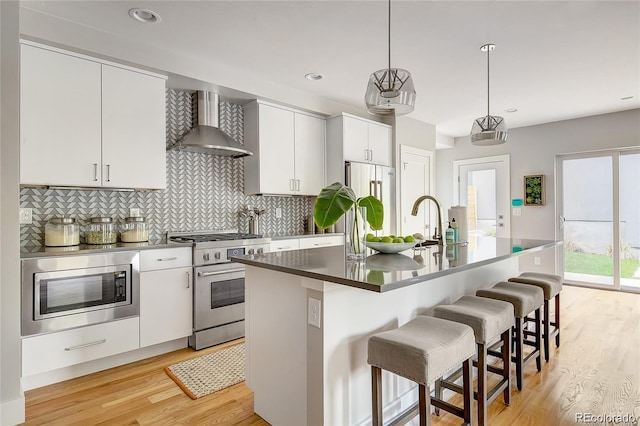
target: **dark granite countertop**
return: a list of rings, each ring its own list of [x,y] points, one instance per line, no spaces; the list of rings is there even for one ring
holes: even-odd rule
[[[562,242],[546,240],[482,237],[472,237],[467,245],[457,244],[446,246],[429,246],[420,250],[410,249],[399,254],[371,254],[362,262],[345,261],[344,246],[338,246],[305,250],[298,250],[243,256],[233,259],[243,264],[364,289],[377,292],[383,292],[412,285],[432,279],[508,259],[515,256],[554,247]]]

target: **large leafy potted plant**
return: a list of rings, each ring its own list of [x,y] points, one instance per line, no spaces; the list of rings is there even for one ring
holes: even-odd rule
[[[366,221],[373,230],[382,230],[384,209],[380,200],[372,196],[357,198],[353,190],[340,182],[336,182],[322,189],[316,200],[314,207],[314,221],[319,228],[324,229],[334,225],[345,213],[349,213],[345,221],[345,244],[348,257],[361,258],[365,257],[365,238],[366,228],[362,228]]]

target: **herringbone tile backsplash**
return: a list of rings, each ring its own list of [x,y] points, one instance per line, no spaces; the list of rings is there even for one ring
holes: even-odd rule
[[[248,232],[247,220],[238,214],[246,205],[266,210],[261,217],[261,233],[271,236],[301,234],[304,230],[305,217],[312,211],[311,198],[301,197],[248,196],[244,194],[244,160],[172,149],[167,151],[167,189],[160,191],[123,192],[94,190],[56,190],[36,188],[23,188],[20,192],[20,207],[33,209],[33,224],[21,226],[21,245],[25,247],[35,247],[43,245],[44,225],[50,217],[65,214],[76,218],[81,224],[96,216],[111,216],[117,224],[129,215],[129,208],[138,208],[149,224],[151,242],[161,241],[167,231],[186,231],[236,229],[242,232]],[[192,92],[166,89],[167,113],[167,148],[173,148],[197,121]],[[222,101],[220,107],[220,127],[238,141],[243,141],[243,106]],[[275,219],[275,210],[278,206],[282,211],[282,219]]]

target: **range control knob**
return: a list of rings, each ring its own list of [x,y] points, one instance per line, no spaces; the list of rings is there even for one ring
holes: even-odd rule
[[[264,252],[263,248],[258,248],[257,251],[258,254],[262,254]]]
[[[249,255],[253,255],[254,254],[254,250],[255,249],[252,248],[248,249],[248,253]]]
[[[215,252],[214,256],[216,260],[220,260],[221,256],[220,252]]]
[[[209,252],[205,252],[203,255],[203,260],[205,261],[209,261],[210,259],[210,254]]]

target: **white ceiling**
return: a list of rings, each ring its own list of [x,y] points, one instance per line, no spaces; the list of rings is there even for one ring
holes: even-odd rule
[[[498,47],[491,54],[491,114],[504,116],[510,128],[629,109],[640,107],[640,1],[396,1],[392,3],[392,66],[408,69],[413,75],[417,93],[416,107],[410,117],[436,125],[438,133],[453,136],[468,135],[473,119],[486,114],[486,55],[478,49],[489,41]],[[290,87],[364,110],[364,94],[370,73],[387,66],[387,1],[171,1],[21,1],[23,8],[169,52],[212,61],[253,74],[258,78]],[[127,15],[131,7],[144,7],[158,12],[163,19],[159,24],[140,24]],[[317,82],[307,81],[303,75],[312,72],[324,74],[325,79]],[[517,113],[506,113],[508,108],[517,108]]]

